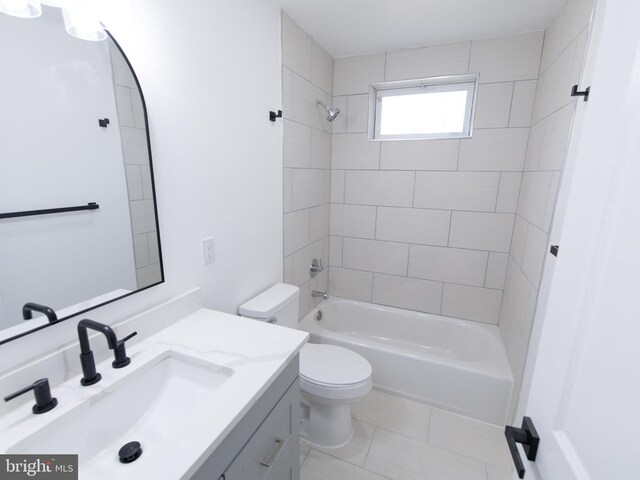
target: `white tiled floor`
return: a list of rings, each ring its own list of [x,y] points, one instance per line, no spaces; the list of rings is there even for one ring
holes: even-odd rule
[[[347,446],[336,450],[319,450],[302,444],[300,454],[301,480],[469,480],[511,480],[512,474],[510,459],[501,428],[486,424],[373,390],[364,400],[352,406],[354,437]]]

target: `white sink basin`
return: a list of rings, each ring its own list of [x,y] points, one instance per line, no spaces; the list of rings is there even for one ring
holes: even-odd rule
[[[209,413],[207,408],[219,387],[233,375],[233,370],[171,352],[166,352],[89,399],[10,448],[8,453],[38,453],[79,454],[79,469],[82,476],[101,477],[110,472],[113,479],[114,467],[127,467],[119,462],[118,452],[123,445],[132,441],[140,442],[143,452],[138,462],[152,459],[155,448],[170,440],[180,445],[182,434],[180,426]]]

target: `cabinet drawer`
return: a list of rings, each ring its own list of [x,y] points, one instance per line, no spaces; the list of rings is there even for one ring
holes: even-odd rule
[[[291,393],[285,395],[270,413],[244,448],[242,453],[244,468],[244,480],[251,480],[276,479],[276,474],[282,469],[284,461],[288,462],[291,458],[292,409]]]

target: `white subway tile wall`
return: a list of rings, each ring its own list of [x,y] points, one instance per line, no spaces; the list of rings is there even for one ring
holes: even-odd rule
[[[284,214],[284,281],[300,287],[300,319],[321,300],[311,297],[311,290],[328,291],[328,270],[311,279],[309,268],[314,257],[321,260],[325,266],[329,265],[330,200],[332,195],[338,195],[337,199],[344,198],[344,174],[331,174],[332,141],[331,124],[326,120],[327,112],[315,104],[318,99],[327,105],[332,103],[334,72],[334,59],[283,11],[282,18],[283,98]],[[346,132],[346,115],[341,118]]]
[[[517,209],[541,54],[543,33],[524,34],[335,59],[333,103],[343,109],[344,121],[334,123],[332,131],[329,294],[420,311],[497,324]],[[368,86],[376,82],[480,72],[480,80],[473,138],[458,140],[429,140],[376,142],[367,140]],[[543,209],[539,223],[545,222],[547,209]]]
[[[546,31],[539,78],[536,86],[531,82],[516,82],[510,125],[516,127],[531,124],[530,134],[521,182],[499,321],[499,327],[515,379],[513,406],[517,401],[544,262],[547,257],[551,221],[567,150],[576,101],[570,95],[571,87],[579,82],[586,45],[589,22],[593,4],[592,0],[568,0],[559,11]],[[506,189],[513,190],[513,185],[504,185]],[[532,103],[534,88],[536,100]],[[509,179],[515,185],[517,179]],[[513,204],[509,202],[510,213]]]

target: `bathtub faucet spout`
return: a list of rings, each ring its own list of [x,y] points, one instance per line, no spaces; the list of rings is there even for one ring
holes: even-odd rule
[[[322,292],[314,290],[311,293],[312,298],[321,298],[325,300],[329,299],[328,298],[328,294],[326,292]]]

